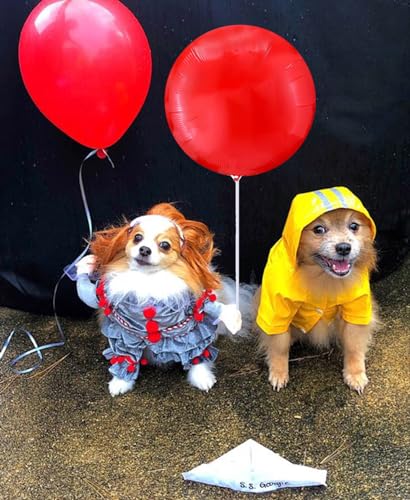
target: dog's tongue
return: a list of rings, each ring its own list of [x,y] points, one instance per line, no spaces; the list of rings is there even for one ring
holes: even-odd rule
[[[333,271],[339,274],[342,274],[348,272],[350,268],[350,263],[346,260],[332,260],[331,262]]]

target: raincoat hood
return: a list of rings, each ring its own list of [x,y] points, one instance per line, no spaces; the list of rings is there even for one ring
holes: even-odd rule
[[[354,324],[367,324],[371,321],[372,308],[368,270],[364,269],[358,272],[354,282],[336,294],[324,291],[322,296],[313,295],[308,285],[301,282],[297,262],[297,253],[302,232],[304,228],[320,216],[333,210],[343,208],[357,211],[368,219],[373,240],[376,234],[375,223],[358,197],[345,187],[333,187],[300,194],[293,199],[281,238],[271,248],[262,281],[261,296],[256,322],[266,334],[278,334],[287,332],[291,324],[304,332],[309,332],[320,319],[331,321],[340,310],[344,320]]]
[[[292,265],[296,265],[296,258],[300,240],[303,229],[317,218],[325,213],[336,209],[345,208],[357,211],[366,217],[370,224],[373,239],[375,238],[376,232],[376,227],[374,222],[369,213],[362,203],[360,199],[355,195],[346,187],[333,187],[296,195],[292,202],[282,235],[283,241]]]

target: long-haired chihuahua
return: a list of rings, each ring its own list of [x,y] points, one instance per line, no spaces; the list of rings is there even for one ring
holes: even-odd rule
[[[103,353],[110,364],[110,371],[113,377],[109,383],[109,390],[112,396],[130,391],[139,375],[141,366],[148,364],[164,366],[177,362],[188,372],[188,381],[195,387],[207,391],[217,382],[213,370],[213,364],[218,352],[213,344],[216,336],[217,321],[222,321],[233,334],[241,328],[241,315],[234,305],[226,305],[219,302],[214,292],[220,287],[220,276],[209,267],[215,252],[212,234],[206,225],[201,222],[186,219],[172,204],[162,203],[153,207],[144,215],[122,225],[97,232],[91,242],[91,255],[83,259],[77,266],[78,279],[77,290],[80,298],[91,307],[99,309],[101,331],[108,341],[108,347]],[[91,277],[96,268],[99,278],[95,283]]]

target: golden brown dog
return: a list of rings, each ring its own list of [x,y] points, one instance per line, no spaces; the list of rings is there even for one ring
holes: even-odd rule
[[[361,394],[368,382],[365,366],[365,358],[371,337],[377,323],[376,307],[370,293],[369,274],[376,267],[376,253],[373,242],[375,234],[374,223],[358,199],[347,188],[332,188],[328,190],[300,195],[304,200],[295,198],[292,207],[297,210],[298,201],[305,205],[309,195],[323,195],[329,199],[334,190],[343,195],[344,205],[358,206],[360,211],[344,208],[338,208],[324,212],[302,228],[300,234],[285,234],[295,228],[294,219],[288,218],[282,238],[272,249],[264,276],[264,281],[256,296],[256,302],[260,304],[257,321],[259,328],[259,345],[268,365],[270,382],[275,390],[279,390],[287,385],[289,378],[288,364],[290,347],[296,340],[305,340],[319,347],[327,347],[334,338],[342,347],[344,359],[343,377],[346,384]],[[292,252],[292,243],[288,242],[293,235],[297,262],[289,264],[282,254]],[[338,199],[333,203],[327,203],[327,209],[338,205]],[[354,203],[345,202],[351,194]]]

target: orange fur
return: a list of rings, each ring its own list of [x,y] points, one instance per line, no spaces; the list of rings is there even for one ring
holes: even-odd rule
[[[112,226],[100,231],[95,232],[92,240],[90,243],[90,249],[92,254],[96,256],[98,265],[103,267],[125,256],[125,247],[127,243],[129,235],[129,226],[128,225],[116,226]]]

